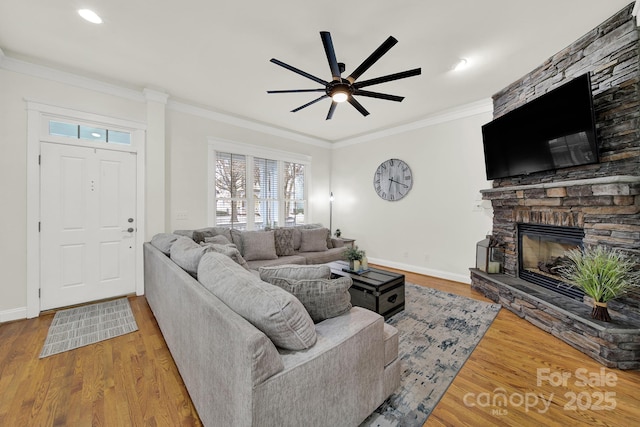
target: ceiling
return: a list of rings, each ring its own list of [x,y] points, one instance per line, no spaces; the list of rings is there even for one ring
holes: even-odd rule
[[[0,47],[6,56],[76,73],[136,89],[149,88],[168,92],[169,98],[330,142],[335,142],[421,120],[448,109],[485,99],[519,78],[629,4],[631,0],[454,0],[399,0],[395,1],[365,0],[311,2],[298,0],[245,1],[189,0],[1,0],[0,5]],[[340,104],[331,121],[325,120],[331,101],[324,100],[293,114],[289,111],[318,97],[318,93],[266,94],[266,90],[318,88],[319,84],[269,62],[273,57],[328,81],[330,72],[319,31],[331,31],[338,61],[346,63],[345,77],[390,35],[400,41],[359,79],[364,80],[422,66],[422,75],[370,87],[366,89],[407,97],[401,103],[362,97],[358,99],[371,114],[365,118],[349,104]],[[75,10],[90,7],[104,19],[104,23],[96,26],[81,19]],[[459,73],[451,69],[460,58],[467,58],[469,67]]]

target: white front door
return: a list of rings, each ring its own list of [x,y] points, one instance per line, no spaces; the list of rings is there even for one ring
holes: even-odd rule
[[[136,289],[136,153],[124,152],[42,142],[41,146],[40,203],[41,208],[40,255],[41,264],[40,287],[40,309],[45,310],[133,293]]]

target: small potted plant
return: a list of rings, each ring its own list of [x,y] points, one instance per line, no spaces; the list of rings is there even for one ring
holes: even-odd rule
[[[353,247],[348,247],[343,253],[344,258],[349,261],[349,269],[353,271],[360,271],[360,264],[362,260],[365,255],[364,251],[359,249],[357,245]]]
[[[336,237],[339,238],[341,237],[341,231],[338,227],[338,229],[336,229],[335,234]]]
[[[581,250],[575,249],[566,252],[566,256],[571,261],[559,270],[560,274],[572,285],[579,287],[584,293],[593,299],[594,305],[592,312],[592,317],[598,320],[607,321],[611,320],[607,307],[607,302],[622,295],[634,287],[640,285],[640,272],[636,261],[618,250],[601,246]]]

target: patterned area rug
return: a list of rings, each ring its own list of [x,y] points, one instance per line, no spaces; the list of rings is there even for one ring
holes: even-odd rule
[[[137,325],[127,298],[122,298],[117,300],[110,301],[59,311],[55,315],[48,332],[40,358],[42,358],[132,332],[138,330]]]
[[[487,330],[502,307],[498,304],[487,303],[448,293],[407,283],[405,287],[405,310],[391,317],[387,322],[399,330],[399,355],[401,362],[401,385],[375,412],[364,421],[361,427],[422,426],[451,383]]]

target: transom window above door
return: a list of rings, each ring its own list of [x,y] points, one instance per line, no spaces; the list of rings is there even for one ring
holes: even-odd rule
[[[67,137],[84,140],[102,142],[129,145],[131,144],[131,133],[122,131],[84,125],[53,120],[49,120],[49,135]]]

